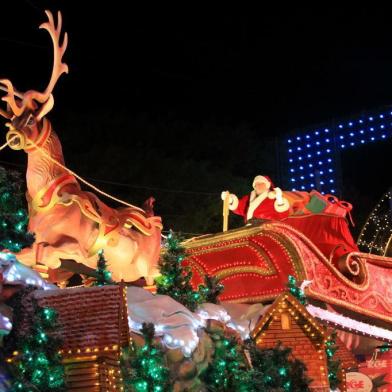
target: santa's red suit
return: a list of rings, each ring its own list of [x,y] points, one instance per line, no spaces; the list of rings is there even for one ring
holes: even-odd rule
[[[348,226],[348,223],[344,216],[331,213],[313,213],[304,207],[304,213],[288,215],[294,211],[290,209],[290,204],[280,188],[274,188],[270,177],[258,175],[254,178],[253,185],[254,190],[250,194],[238,199],[234,194],[230,194],[228,191],[222,192],[221,198],[226,201],[229,196],[229,209],[235,213],[244,217],[246,224],[251,218],[261,219],[280,220],[301,232],[315,244],[325,256],[333,262],[350,252],[359,252],[358,248],[353,239]],[[264,188],[256,184],[265,184]],[[256,195],[256,188],[261,193]]]
[[[282,198],[282,192],[280,188],[276,188],[272,191],[266,191],[257,196],[255,191],[253,191],[248,195],[243,196],[240,200],[235,195],[231,194],[231,198],[229,208],[235,213],[244,217],[245,222],[253,218],[262,219],[280,220],[289,216],[289,205],[286,199]]]

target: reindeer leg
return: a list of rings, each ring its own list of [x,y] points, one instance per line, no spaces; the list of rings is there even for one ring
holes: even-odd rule
[[[41,242],[37,244],[36,257],[36,264],[43,265],[47,267],[47,268],[56,269],[60,267],[61,265],[61,261],[59,257],[55,257],[54,254],[57,249],[46,242]]]
[[[31,268],[36,271],[40,274],[42,278],[47,279],[48,277],[48,267],[39,262],[42,260],[42,255],[44,243],[34,243],[31,247],[22,249],[19,253],[15,254],[15,256],[19,262]]]
[[[33,244],[33,246],[29,248],[25,248],[20,251],[20,252],[15,254],[15,256],[19,262],[29,267],[35,266],[36,262],[36,244]]]
[[[48,280],[53,283],[56,283],[60,288],[64,288],[68,286],[69,280],[74,274],[74,272],[65,270],[65,269],[60,268],[56,269],[52,269],[48,268],[48,276],[49,274]]]
[[[48,244],[44,242],[39,242],[41,243],[36,243],[35,262],[35,264],[32,268],[40,274],[42,278],[47,279],[49,278],[49,268],[42,262],[41,261],[43,257],[44,247]]]
[[[65,241],[63,237],[59,242],[59,246],[55,243],[51,244],[45,242],[39,243],[39,249],[37,252],[37,264],[43,264],[51,269],[57,269],[61,267],[63,259],[67,259],[74,260],[79,262],[85,259],[83,253],[81,252],[79,244],[76,240],[69,238]]]
[[[42,264],[41,262],[43,255],[44,250],[43,248],[49,244],[46,242],[41,242],[36,244],[36,264]]]
[[[155,278],[156,278],[161,275],[161,274],[157,266],[149,266],[147,273],[144,277],[148,286],[151,286],[155,284]]]
[[[145,276],[146,284],[149,285],[154,285],[155,278],[156,278],[161,275],[158,269],[154,269],[149,271],[149,275],[147,276]]]
[[[154,277],[150,276],[149,276],[145,277],[145,278],[147,286],[150,286],[154,284]]]

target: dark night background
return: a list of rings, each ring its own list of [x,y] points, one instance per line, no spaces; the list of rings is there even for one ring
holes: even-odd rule
[[[284,134],[296,130],[305,130],[315,124],[392,104],[392,24],[389,12],[381,7],[320,8],[320,3],[311,8],[278,6],[274,9],[222,8],[217,13],[200,4],[191,8],[132,8],[125,10],[123,1],[102,2],[15,0],[2,13],[0,28],[0,76],[10,78],[18,90],[43,89],[51,73],[52,47],[48,34],[37,28],[46,19],[43,9],[62,10],[65,30],[69,33],[69,45],[64,58],[69,66],[70,73],[61,77],[55,89],[55,108],[49,116],[62,141],[67,166],[110,193],[139,205],[152,194],[157,198],[156,212],[164,217],[165,227],[189,233],[221,231],[221,190],[228,189],[238,194],[249,191],[253,177],[258,174],[269,174],[279,186],[282,175],[277,152]],[[391,140],[343,157],[344,198],[361,204],[355,206],[360,225],[377,200],[391,183]],[[0,157],[0,164],[24,168],[25,156],[22,152],[2,151]],[[370,184],[369,196],[360,198],[357,194],[366,195]],[[240,222],[232,217],[232,225]]]

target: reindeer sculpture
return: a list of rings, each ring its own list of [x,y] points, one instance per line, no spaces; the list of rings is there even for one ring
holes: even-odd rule
[[[15,90],[10,80],[0,79],[0,89],[8,93],[1,99],[7,103],[7,110],[0,110],[0,114],[10,120],[6,125],[9,129],[6,136],[9,146],[15,150],[24,150],[28,155],[27,178],[27,197],[29,208],[29,230],[36,234],[36,241],[32,248],[26,248],[16,255],[19,261],[29,266],[44,264],[52,271],[61,267],[62,260],[73,260],[92,268],[96,267],[98,250],[103,249],[109,262],[109,268],[115,281],[134,281],[144,276],[149,284],[156,273],[156,266],[160,251],[161,219],[135,206],[119,209],[112,209],[99,200],[97,196],[89,192],[82,191],[76,177],[65,168],[61,144],[46,115],[54,106],[53,90],[59,77],[64,73],[68,73],[68,66],[61,61],[68,43],[66,32],[61,43],[62,16],[58,11],[57,27],[52,14],[46,10],[48,21],[39,26],[49,32],[54,46],[54,62],[50,81],[44,93],[33,90],[22,93]]]

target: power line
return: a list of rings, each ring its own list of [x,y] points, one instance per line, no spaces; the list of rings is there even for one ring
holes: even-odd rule
[[[33,1],[29,0],[25,0],[25,1],[32,9],[36,9],[35,10],[40,12],[41,13],[42,13],[42,9],[36,5]]]
[[[157,190],[163,192],[174,193],[195,194],[214,196],[216,196],[218,192],[214,192],[192,191],[179,190],[163,188],[155,187],[151,187],[139,185],[132,185],[132,184],[116,182],[112,181],[104,180],[88,177],[90,180],[98,182],[105,183],[112,185],[122,186],[132,188],[151,190]]]
[[[92,178],[88,178],[94,181],[111,184],[111,185],[115,185],[132,187],[136,187],[138,186],[133,186],[129,184],[119,183],[114,182],[110,181],[94,179]],[[167,190],[163,190],[167,192],[184,193],[192,193],[212,195],[216,196],[216,193],[195,192],[187,191],[177,191],[179,190],[174,191],[166,189]],[[20,168],[24,168],[24,165],[6,161],[0,160],[0,164],[4,164]],[[177,230],[177,232],[179,232],[184,235],[191,236],[198,236],[206,234],[204,233],[198,233],[186,232],[181,230]],[[183,214],[166,214],[162,213],[160,214],[166,217],[173,217],[186,216]],[[151,189],[162,189],[160,188],[144,187],[140,186],[140,188]],[[164,233],[168,233],[171,231],[169,230],[165,230],[161,232]]]
[[[214,192],[192,191],[180,190],[164,188],[156,187],[151,187],[139,185],[135,185],[127,183],[118,182],[100,179],[89,177],[85,177],[89,180],[110,185],[112,185],[130,188],[150,190],[164,192],[168,193],[187,194],[201,195],[210,196],[214,196],[216,197],[219,192]],[[24,165],[20,164],[16,164],[11,162],[0,160],[0,163],[17,167],[24,168]]]

